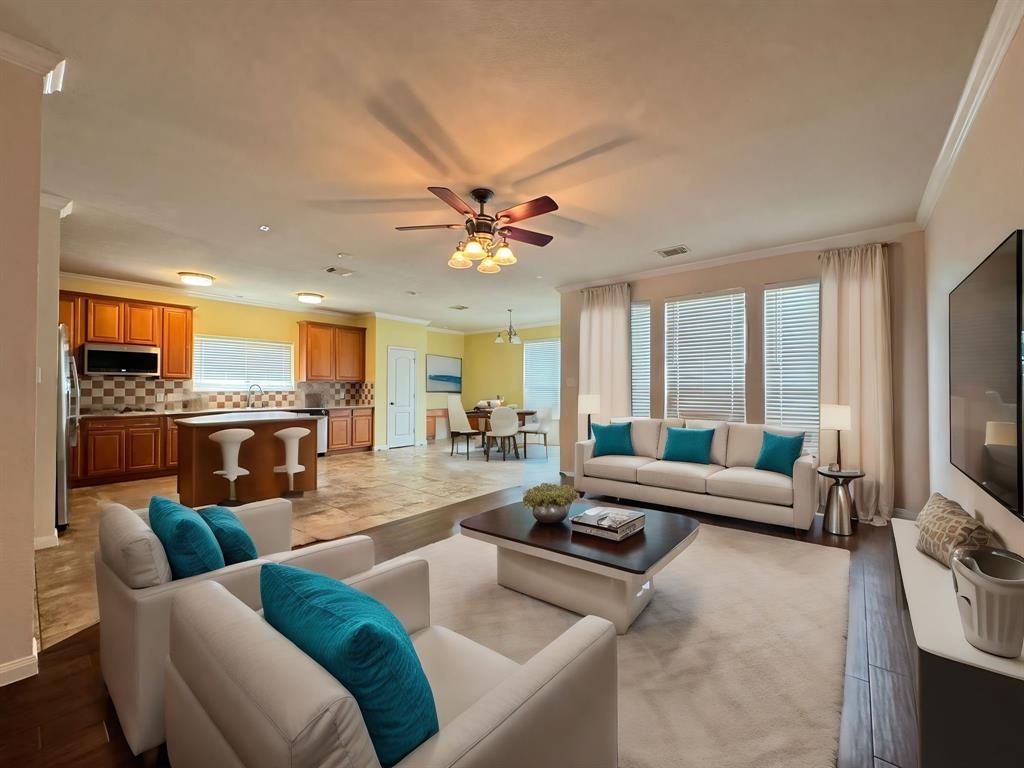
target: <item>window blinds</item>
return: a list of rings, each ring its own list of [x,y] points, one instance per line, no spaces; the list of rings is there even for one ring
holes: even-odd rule
[[[531,409],[550,408],[554,419],[559,419],[560,397],[560,339],[555,339],[524,341],[524,361],[523,372],[524,408]]]
[[[650,406],[651,334],[651,305],[646,302],[633,302],[631,306],[630,342],[631,346],[631,415],[635,417],[649,417],[651,413]]]
[[[295,386],[294,377],[293,344],[249,339],[195,335],[193,389],[200,391],[239,391],[248,389],[252,384],[257,384],[265,390],[293,390]]]
[[[764,293],[764,365],[765,387],[765,424],[806,430],[805,447],[812,452],[817,452],[819,415],[819,284],[815,282],[801,285],[767,288]]]
[[[745,295],[742,291],[665,302],[665,355],[666,417],[686,416],[721,419],[738,422],[745,421],[745,358],[746,354]]]

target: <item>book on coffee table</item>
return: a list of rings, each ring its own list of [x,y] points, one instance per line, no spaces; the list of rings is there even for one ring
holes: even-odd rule
[[[641,531],[645,526],[645,513],[632,510],[615,508],[594,507],[574,516],[570,520],[572,531],[596,536],[615,541],[620,541]]]

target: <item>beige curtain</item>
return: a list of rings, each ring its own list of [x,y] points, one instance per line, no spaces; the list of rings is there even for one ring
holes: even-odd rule
[[[606,422],[611,418],[631,415],[630,338],[630,291],[627,283],[583,289],[583,305],[580,318],[580,368],[579,395],[595,394],[600,396],[601,412],[593,415],[593,422]]]
[[[860,519],[883,525],[892,517],[894,498],[894,452],[890,306],[886,247],[882,243],[826,251],[818,256],[821,267],[821,337],[820,402],[851,405],[851,429],[841,433],[843,467],[863,469],[867,476],[855,483],[855,498]],[[835,433],[822,433],[822,464],[835,460]]]

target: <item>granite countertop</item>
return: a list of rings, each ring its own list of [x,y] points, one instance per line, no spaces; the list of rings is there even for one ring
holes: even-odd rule
[[[199,416],[209,414],[220,414],[244,412],[295,411],[303,411],[320,409],[353,408],[372,408],[372,406],[338,403],[321,406],[288,406],[278,407],[268,406],[260,408],[225,408],[146,410],[140,410],[124,412],[117,410],[100,410],[80,413],[80,418],[117,418],[167,416]]]
[[[234,424],[241,425],[268,422],[309,421],[317,417],[282,409],[248,409],[244,412],[232,411],[195,416],[178,420],[175,424],[199,427],[204,426],[229,425]]]

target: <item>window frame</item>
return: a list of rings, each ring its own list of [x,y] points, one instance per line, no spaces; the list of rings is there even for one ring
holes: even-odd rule
[[[651,300],[630,300],[630,327],[629,331],[630,347],[630,381],[631,385],[630,402],[631,416],[639,418],[651,417],[652,394],[653,332],[653,308]],[[637,380],[634,370],[634,341],[633,306],[645,306],[647,310],[647,336],[646,340],[647,354],[647,361],[646,380],[643,384],[646,392],[647,413],[638,413],[636,407]]]
[[[193,365],[192,392],[245,392],[255,384],[260,386],[265,392],[296,392],[297,384],[295,370],[295,343],[276,340],[250,337],[241,337],[212,334],[194,334],[193,341]],[[201,341],[207,339],[237,343],[247,343],[267,345],[274,345],[288,348],[289,366],[289,379],[287,387],[276,385],[265,385],[259,381],[253,381],[235,386],[215,386],[203,385],[200,373],[199,357]]]
[[[729,288],[668,297],[663,302],[663,383],[664,387],[663,398],[663,413],[665,418],[700,418],[729,421],[733,423],[746,423],[748,406],[747,389],[747,373],[749,366],[750,345],[749,341],[750,331],[750,314],[747,310],[748,295],[747,288],[740,286],[734,286]],[[669,319],[670,306],[674,303],[719,297],[722,296],[742,296],[743,317],[742,328],[742,372],[743,392],[741,420],[737,422],[729,418],[718,416],[676,413],[669,410],[670,386],[669,344],[671,333]]]

